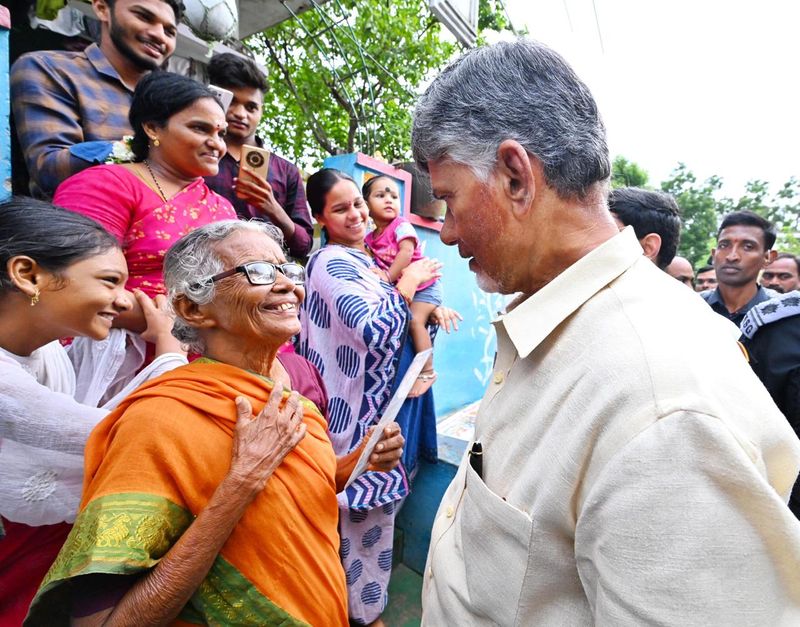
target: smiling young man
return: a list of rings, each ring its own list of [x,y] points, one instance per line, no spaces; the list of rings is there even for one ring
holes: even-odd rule
[[[242,219],[256,219],[271,223],[281,229],[290,254],[296,258],[306,257],[313,243],[313,229],[300,171],[294,164],[274,154],[270,155],[269,168],[266,180],[253,176],[239,179],[239,163],[244,145],[263,147],[263,141],[256,134],[262,115],[264,95],[268,86],[265,78],[253,61],[240,56],[226,53],[214,56],[208,66],[210,84],[232,91],[233,98],[226,114],[227,128],[226,138],[227,153],[220,161],[218,175],[205,178],[209,188],[228,199]]]
[[[776,295],[774,291],[759,286],[757,281],[760,271],[774,260],[776,253],[772,250],[776,237],[774,226],[767,220],[750,211],[742,211],[729,214],[723,219],[717,234],[717,244],[712,253],[713,263],[718,283],[717,289],[701,294],[715,312],[727,318],[739,326],[749,310],[756,305]]]
[[[132,133],[128,119],[128,113],[134,88],[142,76],[161,67],[175,49],[178,22],[182,13],[181,0],[93,0],[93,7],[101,28],[100,43],[91,45],[81,52],[39,51],[23,55],[12,66],[10,75],[11,95],[16,130],[30,179],[30,193],[36,197],[49,198],[61,182],[76,172],[105,161],[112,149],[112,143]]]

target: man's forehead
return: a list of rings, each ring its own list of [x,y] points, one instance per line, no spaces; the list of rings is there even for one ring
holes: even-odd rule
[[[797,273],[797,266],[793,260],[788,258],[781,258],[777,259],[767,266],[766,269],[773,271],[779,271],[779,270],[792,272],[793,273]]]
[[[765,239],[763,230],[757,226],[745,225],[732,225],[721,230],[718,237],[718,241],[727,240],[732,240],[753,241],[762,247],[765,243]]]

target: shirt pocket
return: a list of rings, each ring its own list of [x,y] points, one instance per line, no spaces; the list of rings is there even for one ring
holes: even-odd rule
[[[472,613],[477,616],[484,616],[496,625],[509,626],[514,624],[523,581],[525,577],[532,532],[532,520],[530,516],[512,505],[490,490],[472,468],[467,464],[465,492],[463,496],[460,531],[464,558],[466,585]]]

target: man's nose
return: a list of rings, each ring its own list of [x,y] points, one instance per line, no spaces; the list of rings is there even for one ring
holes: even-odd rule
[[[445,245],[452,246],[457,244],[457,238],[452,218],[449,211],[445,212],[445,217],[440,234],[440,239]]]

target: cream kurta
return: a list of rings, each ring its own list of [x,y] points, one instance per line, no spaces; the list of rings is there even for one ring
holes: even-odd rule
[[[630,227],[567,269],[548,285],[497,321],[498,352],[493,381],[483,400],[476,423],[476,439],[484,445],[483,482],[464,459],[441,504],[434,524],[423,592],[425,626],[463,625],[800,625],[800,525],[785,505],[800,464],[800,443],[752,371],[720,318],[695,294],[645,259]]]

